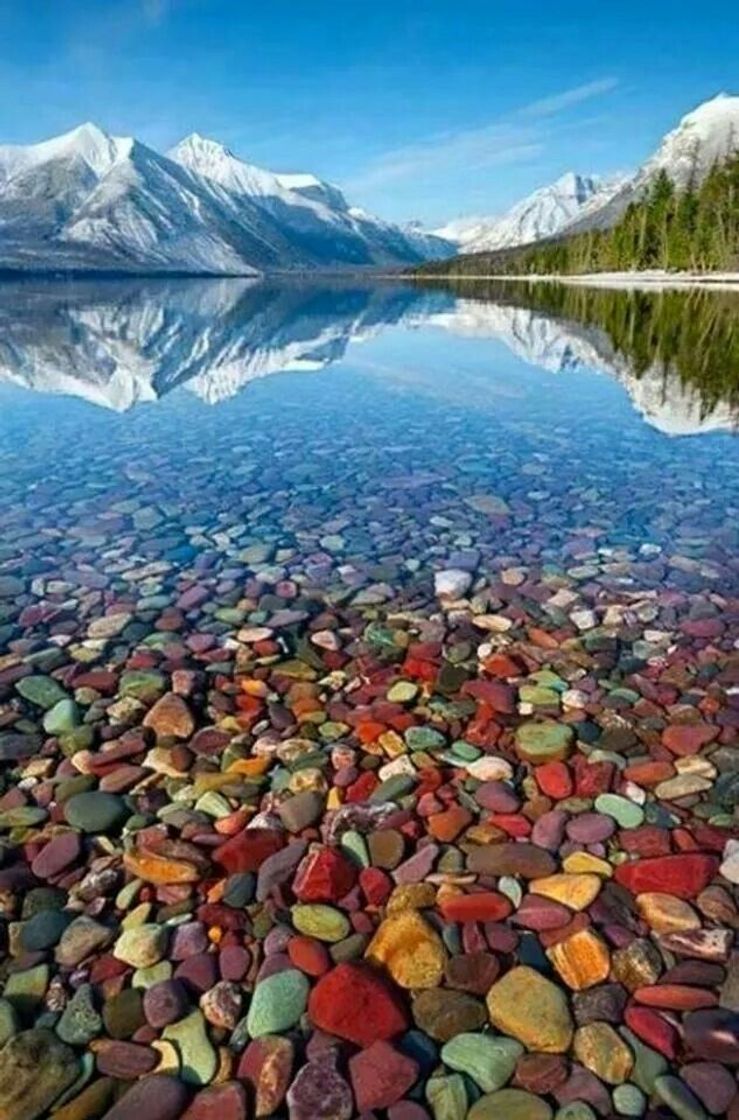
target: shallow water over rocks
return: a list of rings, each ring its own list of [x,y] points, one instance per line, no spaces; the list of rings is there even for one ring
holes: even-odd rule
[[[739,1116],[735,1077],[739,1056],[737,741],[739,725],[739,488],[731,306],[708,294],[667,307],[656,295],[590,300],[541,290],[461,293],[397,286],[255,286],[236,281],[48,285],[32,281],[0,288],[0,1038],[0,1084],[16,1086],[7,1116],[93,1117],[264,1116],[461,1120],[491,1116]],[[701,317],[704,350],[691,365],[686,329]],[[33,1064],[43,1071],[30,1097],[19,1089]]]

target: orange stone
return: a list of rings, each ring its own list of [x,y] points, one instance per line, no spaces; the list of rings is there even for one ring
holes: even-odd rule
[[[469,922],[496,922],[505,918],[511,913],[512,907],[510,901],[504,896],[496,892],[481,892],[469,894],[449,896],[443,899],[439,905],[445,921],[462,923]]]
[[[472,821],[472,814],[462,806],[453,806],[445,811],[431,815],[428,819],[428,830],[435,839],[447,843],[452,843],[459,835]]]
[[[603,981],[608,977],[610,969],[610,954],[604,941],[591,928],[585,928],[547,950],[547,956],[562,979],[569,988],[576,991],[584,990]]]
[[[700,928],[701,924],[700,917],[689,903],[669,894],[658,892],[645,892],[636,897],[636,906],[642,918],[653,931],[659,933],[680,932]]]
[[[195,722],[192,714],[184,699],[175,693],[165,693],[153,706],[147,713],[142,724],[154,730],[158,738],[171,738],[188,739],[193,735],[195,728]]]
[[[124,866],[132,875],[147,882],[160,885],[189,883],[198,881],[202,876],[202,872],[191,863],[183,860],[177,860],[153,854],[142,854],[134,852],[125,852],[123,858]]]

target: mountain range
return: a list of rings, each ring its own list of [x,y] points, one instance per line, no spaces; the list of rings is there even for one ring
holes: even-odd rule
[[[449,243],[417,229],[386,222],[349,205],[339,189],[309,174],[278,175],[240,160],[223,145],[194,133],[163,155],[135,139],[112,137],[89,122],[57,138],[29,146],[0,146],[0,267],[5,269],[253,275],[263,272],[397,267],[450,254]]]
[[[654,364],[638,374],[602,328],[513,303],[460,300],[441,288],[426,290],[411,286],[347,284],[326,288],[298,283],[262,283],[247,279],[142,283],[123,279],[100,282],[88,280],[66,285],[63,293],[55,285],[31,280],[9,284],[0,305],[0,384],[47,394],[74,396],[119,413],[183,388],[211,406],[235,396],[255,380],[283,372],[312,372],[343,359],[350,343],[367,340],[389,326],[437,328],[454,335],[500,341],[521,361],[554,375],[580,369],[601,371],[619,380],[646,421],[665,433],[678,436],[719,429],[736,430],[739,420],[735,408],[719,400],[706,407],[697,386]],[[426,379],[426,364],[413,365],[414,384],[438,394],[439,384]],[[464,372],[459,368],[444,390],[457,397],[465,395]],[[486,388],[478,382],[469,387],[469,397],[484,404]],[[382,376],[399,377],[399,368],[382,365]],[[494,378],[489,385],[492,408],[497,398]]]
[[[31,146],[0,146],[0,270],[253,275],[278,272],[392,270],[452,256],[532,244],[552,237],[613,225],[632,201],[638,200],[662,169],[680,186],[701,179],[712,165],[739,147],[739,98],[721,94],[686,115],[634,175],[607,178],[570,172],[524,199],[501,217],[458,218],[430,233],[413,224],[403,226],[383,220],[349,204],[339,188],[309,173],[278,174],[245,162],[220,143],[193,133],[163,155],[135,139],[110,136],[92,123]]]
[[[454,242],[457,250],[466,254],[533,244],[541,240],[611,226],[621,217],[631,202],[638,201],[661,170],[681,189],[691,182],[699,183],[714,163],[722,161],[739,148],[739,97],[719,94],[684,116],[676,127],[665,136],[653,154],[631,175],[619,175],[605,178],[568,172],[555,182],[536,191],[500,216],[459,218],[434,231],[440,237]]]

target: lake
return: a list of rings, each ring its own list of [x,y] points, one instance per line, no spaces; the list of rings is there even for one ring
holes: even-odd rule
[[[0,284],[0,897],[14,924],[0,978],[18,1023],[51,1027],[65,1043],[47,1099],[73,1097],[91,1080],[105,1103],[114,1087],[163,1065],[176,1079],[135,1082],[130,1097],[146,1115],[179,1115],[194,1089],[225,1079],[237,1104],[245,1086],[278,1115],[313,1116],[328,1084],[341,1117],[371,1113],[399,1120],[465,1114],[486,1093],[493,1114],[549,1119],[569,1101],[587,1102],[601,1115],[670,1114],[694,1092],[716,1116],[729,1106],[735,1058],[737,959],[729,960],[736,912],[739,694],[739,293],[699,291],[608,291],[550,285],[188,280],[29,280]],[[489,1023],[508,1038],[492,1077],[448,1043]],[[311,1028],[344,1040],[338,1067],[335,1050],[306,1045]],[[633,1069],[637,1048],[652,1048],[653,1078]],[[65,1009],[75,1000],[98,1008],[73,1022]],[[387,1074],[379,1092],[372,1062],[381,1054]]]

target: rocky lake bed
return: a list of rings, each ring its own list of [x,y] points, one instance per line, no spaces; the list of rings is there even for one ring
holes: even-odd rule
[[[631,405],[623,381],[586,369],[560,348],[560,369],[512,355],[458,302],[457,335],[436,303],[433,322],[393,322],[382,338],[363,324],[363,346],[326,357],[326,322],[280,377],[253,377],[244,391],[212,407],[185,388],[120,414],[80,401],[3,387],[0,397],[0,1119],[80,1120],[593,1120],[626,1117],[739,1120],[739,830],[739,457],[730,431],[668,435]],[[112,353],[132,341],[108,323],[103,345]],[[289,344],[309,336],[310,306]],[[150,338],[135,347],[136,362],[151,354]],[[286,344],[282,319],[268,342]]]

